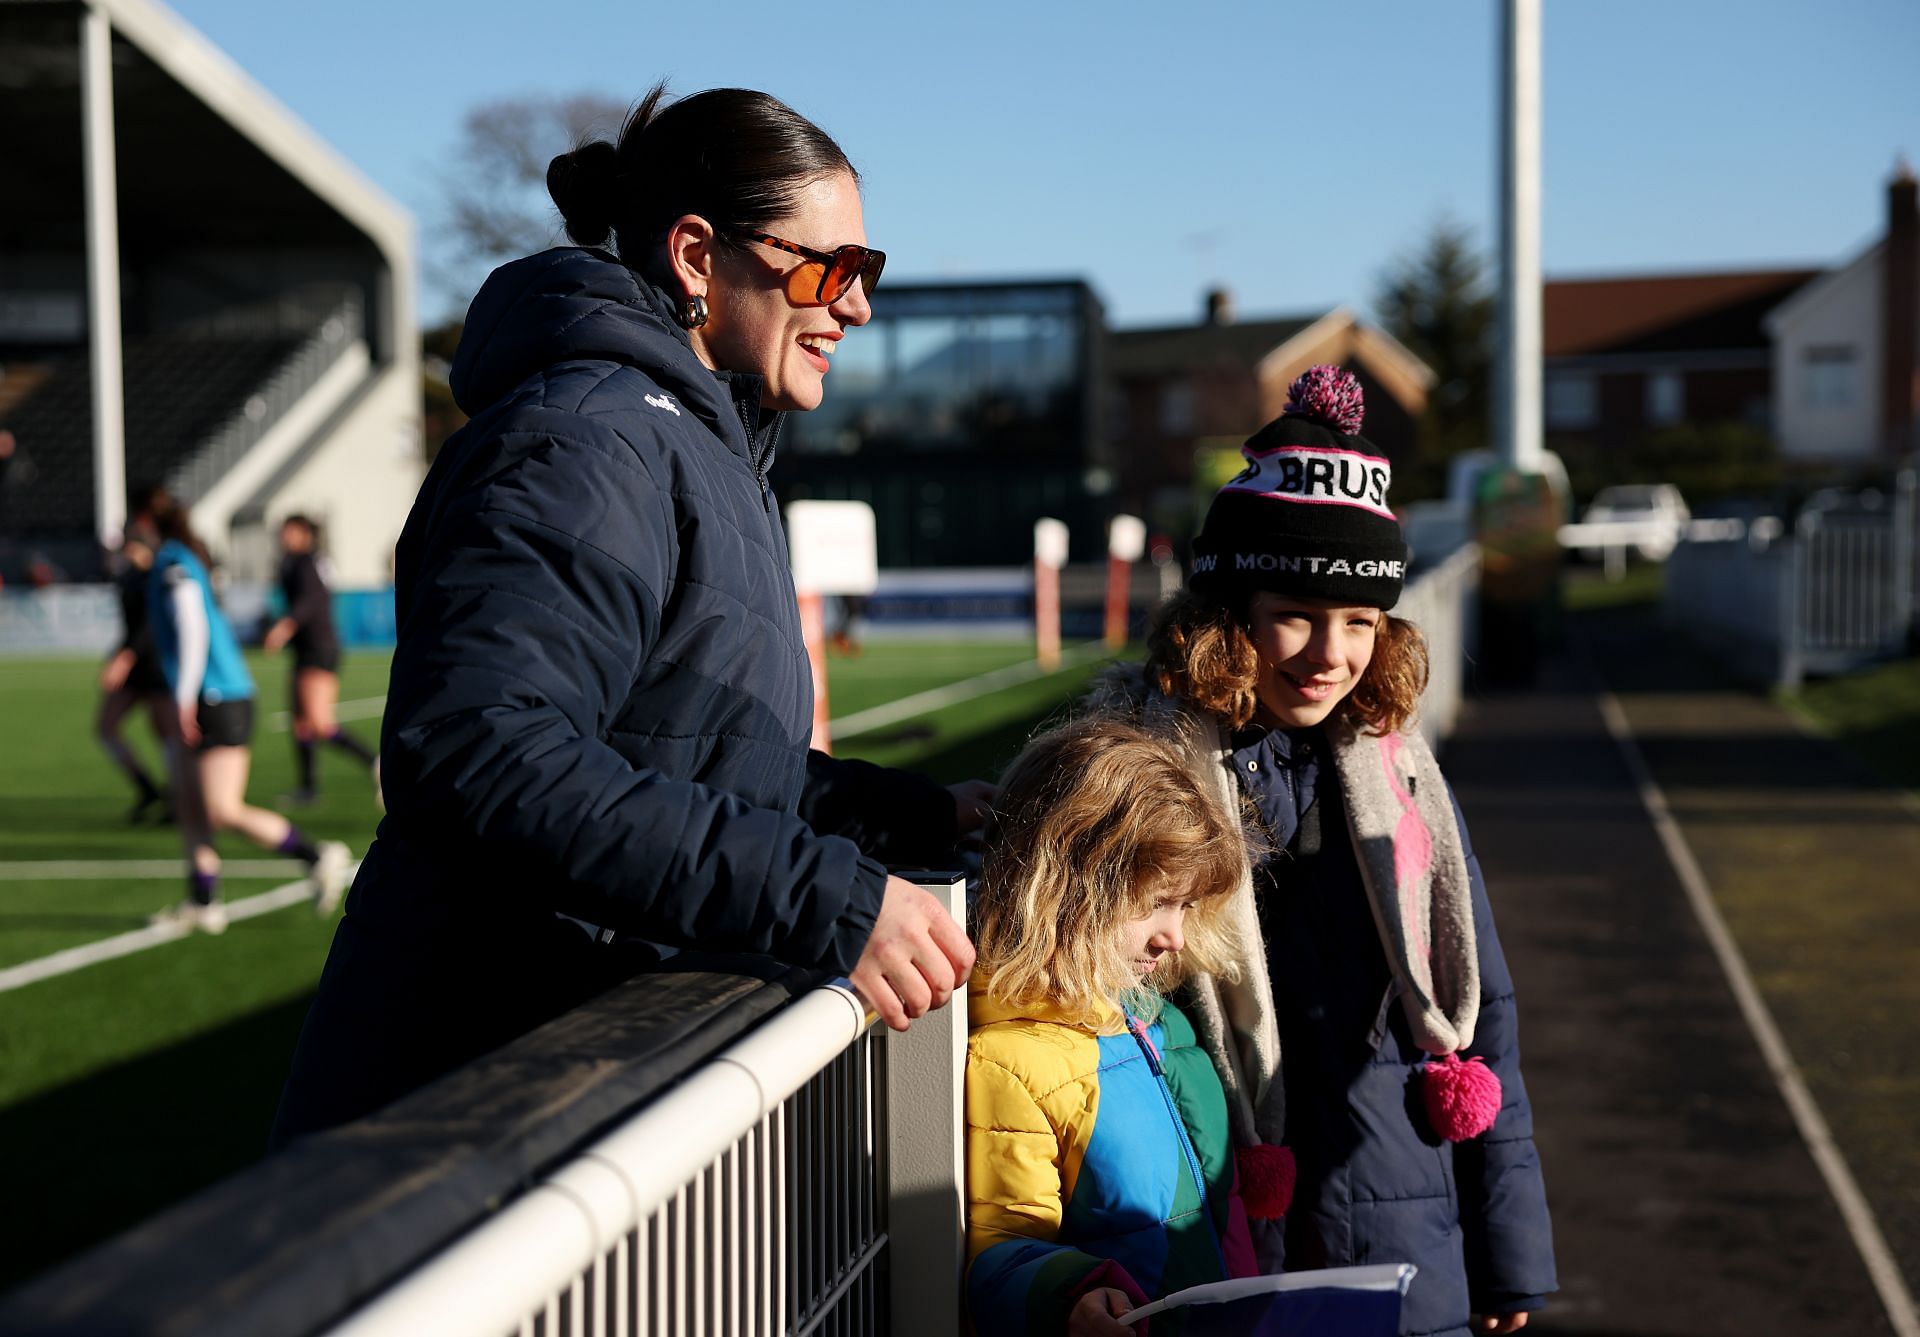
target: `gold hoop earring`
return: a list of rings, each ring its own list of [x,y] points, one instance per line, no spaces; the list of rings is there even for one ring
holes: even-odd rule
[[[710,312],[704,296],[696,294],[691,296],[678,307],[675,318],[683,327],[690,330],[699,328],[707,322]]]

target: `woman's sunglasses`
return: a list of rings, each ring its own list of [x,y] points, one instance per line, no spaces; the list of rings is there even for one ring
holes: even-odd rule
[[[844,245],[831,252],[821,252],[769,234],[745,233],[743,237],[801,257],[805,262],[790,270],[786,277],[786,290],[790,301],[799,306],[828,306],[840,300],[858,279],[869,296],[877,285],[886,259],[884,252],[857,245]]]

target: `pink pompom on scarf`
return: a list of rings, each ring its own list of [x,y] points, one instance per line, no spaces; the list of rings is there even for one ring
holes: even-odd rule
[[[1449,1141],[1464,1141],[1480,1135],[1492,1127],[1500,1112],[1503,1096],[1500,1078],[1477,1057],[1463,1062],[1455,1053],[1431,1060],[1420,1068],[1423,1102],[1430,1124],[1439,1135]]]

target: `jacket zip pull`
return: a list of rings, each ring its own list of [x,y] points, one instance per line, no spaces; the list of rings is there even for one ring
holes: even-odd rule
[[[1158,1054],[1142,1023],[1131,1014],[1127,1014],[1126,1023],[1129,1030],[1136,1040],[1148,1062],[1150,1070],[1156,1077],[1164,1076]]]

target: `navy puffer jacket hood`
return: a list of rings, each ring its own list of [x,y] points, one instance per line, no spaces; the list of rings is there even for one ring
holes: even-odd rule
[[[565,361],[601,362],[633,368],[661,387],[672,389],[709,429],[732,445],[731,431],[740,420],[728,390],[734,378],[717,376],[697,362],[687,335],[674,321],[666,294],[603,251],[558,247],[506,265],[493,273],[471,305],[449,377],[455,400],[470,417],[479,416],[533,376]]]
[[[563,1010],[608,970],[600,947],[645,954],[694,946],[846,971],[857,961],[880,905],[886,871],[847,839],[817,834],[797,812],[808,778],[812,691],[778,511],[766,481],[780,416],[761,411],[759,378],[716,374],[698,362],[663,293],[603,252],[560,247],[498,269],[474,302],[453,371],[454,394],[473,419],[442,448],[418,497],[396,552],[397,643],[381,743],[388,814],[357,878],[283,1106],[280,1136],[348,1118]]]

